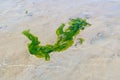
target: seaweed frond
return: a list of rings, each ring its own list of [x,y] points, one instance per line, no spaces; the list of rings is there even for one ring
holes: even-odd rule
[[[91,26],[91,24],[89,24],[86,20],[86,19],[77,18],[75,19],[71,19],[69,23],[68,22],[69,26],[67,29],[63,30],[65,26],[65,24],[63,23],[59,26],[57,30],[56,29],[57,41],[56,40],[55,44],[52,45],[50,44],[44,46],[40,45],[40,41],[37,39],[39,38],[30,33],[30,30],[26,30],[22,32],[22,33],[32,42],[28,44],[28,47],[30,54],[34,55],[39,58],[46,58],[44,59],[48,61],[49,59],[50,61],[50,55],[48,55],[52,52],[56,52],[56,51],[58,52],[63,51],[67,49],[71,46],[73,45],[74,41],[74,35],[75,37],[78,33],[79,35],[80,30],[84,30],[86,28],[84,27]],[[84,40],[81,38],[80,39],[80,43],[83,43]]]

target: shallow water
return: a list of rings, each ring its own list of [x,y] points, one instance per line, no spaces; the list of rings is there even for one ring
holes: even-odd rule
[[[0,80],[120,80],[119,74],[120,72],[120,45],[120,21],[120,1],[118,0],[88,0],[90,1],[84,0],[29,0],[11,0],[3,1],[5,0],[0,0],[1,5],[0,6]],[[47,43],[53,44],[56,40],[56,37],[55,32],[57,28],[60,24],[64,22],[66,23],[68,22],[70,18],[74,18],[78,17],[87,18],[88,22],[89,22],[93,25],[92,26],[87,28],[78,35],[75,40],[75,44],[67,50],[63,52],[57,53],[52,53],[51,55],[51,59],[48,63],[43,59],[39,59],[34,56],[30,55],[27,48],[27,44],[29,41],[20,33],[24,30],[27,29],[31,29],[31,32],[38,36],[40,40],[43,45]],[[83,45],[80,45],[77,40],[77,39],[82,37],[86,39]]]

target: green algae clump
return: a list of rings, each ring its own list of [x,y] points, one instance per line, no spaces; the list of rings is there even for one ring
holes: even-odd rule
[[[39,58],[45,58],[46,61],[49,61],[50,59],[50,55],[48,55],[52,52],[58,52],[63,51],[67,49],[71,46],[72,46],[74,42],[74,38],[78,33],[79,35],[80,30],[84,30],[86,26],[91,26],[91,24],[89,24],[86,20],[86,19],[77,18],[75,19],[70,19],[69,26],[67,29],[63,30],[65,26],[65,24],[63,23],[59,26],[57,30],[56,29],[57,40],[53,45],[49,44],[48,44],[44,46],[40,45],[40,41],[37,39],[39,38],[30,33],[30,30],[26,30],[22,32],[22,33],[32,42],[28,44],[28,47],[30,54],[34,55]]]

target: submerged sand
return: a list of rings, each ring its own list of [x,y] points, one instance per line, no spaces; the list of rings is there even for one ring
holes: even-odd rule
[[[0,80],[120,80],[120,0],[64,0],[11,0],[1,0],[0,11]],[[43,59],[36,58],[35,56],[30,55],[27,48],[27,44],[29,41],[25,36],[20,33],[24,30],[30,29],[32,33],[38,36],[40,41],[42,45],[55,43],[56,39],[56,35],[55,32],[61,23],[67,23],[70,18],[77,18],[75,17],[87,18],[87,21],[93,25],[87,28],[78,35],[75,39],[74,45],[67,50],[63,52],[58,53],[58,52],[51,53],[51,60],[47,62]],[[84,38],[85,40],[84,44],[80,45],[78,42],[78,38]]]

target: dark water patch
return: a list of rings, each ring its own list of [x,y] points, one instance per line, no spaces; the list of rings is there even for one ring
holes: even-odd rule
[[[3,30],[3,31],[7,29],[8,26],[6,25],[0,25],[0,31]]]
[[[79,13],[77,16],[77,17],[89,19],[92,17],[91,14],[87,13]]]
[[[99,41],[104,40],[106,37],[105,33],[101,32],[99,32],[90,40],[90,44],[94,44]]]

